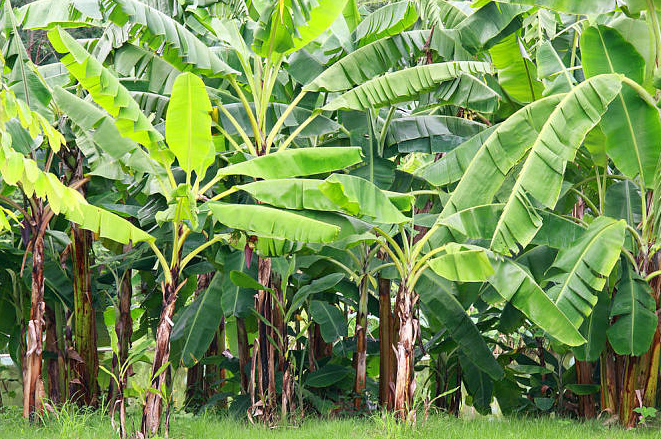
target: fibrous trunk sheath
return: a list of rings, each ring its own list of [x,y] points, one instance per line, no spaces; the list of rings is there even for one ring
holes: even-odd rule
[[[414,367],[414,349],[417,327],[417,321],[414,315],[414,307],[417,300],[415,292],[411,291],[407,286],[405,280],[402,280],[397,296],[395,307],[396,314],[399,321],[399,339],[397,343],[396,360],[397,358],[397,371],[395,387],[395,406],[394,408],[396,416],[401,419],[407,419],[412,409],[415,388]]]
[[[159,391],[165,389],[167,385],[167,371],[162,368],[169,362],[170,347],[170,338],[172,330],[172,318],[174,314],[178,290],[176,286],[178,281],[178,276],[174,275],[179,271],[172,269],[173,277],[172,281],[164,284],[163,295],[163,305],[156,334],[156,343],[152,368],[151,387]],[[160,426],[163,403],[161,396],[154,392],[147,392],[143,410],[142,423],[142,433],[146,438],[157,434]]]
[[[43,409],[44,387],[41,374],[42,370],[42,343],[45,307],[44,298],[44,243],[43,234],[39,233],[34,237],[33,250],[30,317],[27,328],[27,349],[25,354],[23,376],[23,416],[28,419],[35,413],[42,413]]]
[[[97,381],[98,371],[97,336],[95,314],[92,301],[90,271],[90,259],[92,236],[90,232],[73,225],[72,253],[74,297],[74,347],[76,355],[70,355],[72,368],[75,379],[70,382],[70,395],[72,399],[80,404],[94,407],[98,405],[99,386]]]

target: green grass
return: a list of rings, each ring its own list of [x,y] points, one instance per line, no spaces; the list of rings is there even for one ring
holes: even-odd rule
[[[170,434],[171,439],[237,439],[241,438],[260,439],[344,439],[348,438],[363,439],[431,438],[448,439],[505,439],[509,438],[524,439],[642,439],[661,437],[661,431],[654,429],[642,429],[627,431],[617,427],[606,427],[598,422],[580,423],[575,421],[546,418],[519,418],[499,419],[479,418],[471,420],[438,415],[431,416],[426,422],[420,422],[416,428],[406,428],[393,422],[392,418],[375,415],[370,418],[330,420],[312,418],[296,426],[284,426],[274,429],[250,425],[245,422],[212,415],[196,416],[178,415],[173,422]],[[74,410],[64,410],[51,416],[46,426],[31,426],[22,419],[19,410],[12,409],[0,413],[0,437],[10,439],[109,439],[115,437],[108,418],[98,414],[78,412]]]

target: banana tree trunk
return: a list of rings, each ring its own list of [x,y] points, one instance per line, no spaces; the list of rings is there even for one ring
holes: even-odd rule
[[[124,364],[128,359],[133,331],[133,322],[131,314],[131,307],[133,288],[131,279],[132,277],[132,269],[127,269],[124,274],[120,291],[118,319],[115,324],[115,330],[118,340],[118,351],[117,366]],[[123,374],[121,388],[126,388],[127,380],[126,374]],[[130,244],[124,247],[125,252],[130,251]]]
[[[578,398],[579,403],[578,406],[579,416],[580,416],[586,419],[592,419],[596,417],[596,405],[595,398],[593,394],[587,395],[579,395]],[[580,361],[576,361],[575,366],[577,379],[577,383],[581,385],[589,385],[593,384],[592,377],[594,366],[594,364],[590,362]]]
[[[379,399],[381,406],[388,409],[393,409],[389,404],[389,397],[392,378],[391,359],[393,351],[391,338],[392,326],[392,315],[390,299],[391,280],[379,277],[378,283],[379,291],[379,348],[380,352],[379,387]]]
[[[172,318],[174,314],[178,290],[178,267],[171,270],[173,278],[171,282],[164,284],[163,297],[163,304],[156,335],[156,344],[152,369],[151,386],[159,391],[167,387],[167,373],[165,365],[168,363],[170,351],[170,340],[172,329]],[[143,409],[142,424],[141,430],[144,437],[150,437],[156,435],[160,427],[163,404],[161,396],[153,392],[147,392]]]
[[[241,318],[236,318],[237,334],[237,340],[240,374],[241,388],[242,394],[247,394],[248,390],[248,375],[246,370],[250,361],[250,354],[247,335],[247,331],[245,325],[245,321]]]
[[[395,400],[394,405],[395,415],[402,420],[407,420],[412,412],[414,392],[416,387],[414,373],[414,349],[417,332],[418,324],[414,314],[414,308],[417,301],[417,296],[415,292],[409,289],[406,283],[406,279],[403,279],[398,292],[395,306],[395,310],[399,323],[399,337],[396,350],[397,370],[395,386]]]
[[[638,416],[633,410],[639,406],[656,407],[656,402],[657,386],[659,371],[659,355],[661,348],[661,338],[657,327],[652,344],[648,352],[639,357],[627,356],[626,358],[623,385],[620,402],[619,411],[620,422],[627,427],[633,427],[636,425]]]
[[[366,378],[367,372],[366,368],[367,352],[367,340],[366,336],[367,324],[368,283],[366,275],[361,281],[360,286],[360,296],[358,309],[356,319],[356,327],[355,331],[356,335],[355,372],[354,392],[356,396],[354,400],[354,408],[357,410],[361,408],[363,400],[363,396],[366,386]]]
[[[23,392],[23,416],[30,419],[35,413],[39,414],[43,413],[44,386],[42,378],[42,362],[44,315],[45,311],[44,294],[44,233],[38,232],[33,239],[31,299],[30,317],[27,329],[27,348],[24,361]]]
[[[612,416],[618,413],[619,409],[618,402],[618,389],[622,387],[618,385],[615,354],[607,342],[606,348],[600,357],[600,403],[601,411],[608,413]]]
[[[274,340],[278,338],[272,327],[264,322],[274,323],[273,312],[273,307],[277,306],[268,291],[262,290],[258,292],[256,303],[256,311],[264,320],[258,319],[258,343],[259,353],[256,363],[260,401],[261,420],[265,423],[269,424],[274,421],[276,414],[277,398],[275,376],[275,365],[276,349],[269,339]],[[271,269],[271,259],[260,257],[258,261],[258,282],[266,287],[270,287]],[[256,401],[252,401],[256,408]]]
[[[48,395],[51,403],[59,404],[63,401],[60,384],[60,366],[59,362],[60,354],[57,341],[56,320],[55,313],[51,307],[47,306],[45,309],[46,327],[46,340],[45,342],[46,350],[53,356],[47,360],[48,391]]]
[[[641,406],[655,407],[657,402],[658,379],[660,370],[659,365],[661,350],[661,334],[658,323],[649,351],[639,357],[615,355],[609,345],[601,358],[601,369],[602,375],[601,396],[602,410],[618,416],[621,424],[628,428],[636,426],[639,417],[633,410]],[[661,292],[661,280],[657,276],[650,283],[656,302],[656,306],[658,311]],[[655,256],[654,261],[643,262],[648,267],[643,267],[646,272],[658,270],[659,264]]]
[[[74,349],[82,361],[73,361],[75,379],[70,382],[70,394],[73,400],[82,405],[94,407],[98,405],[99,388],[97,379],[98,375],[98,366],[97,339],[95,312],[92,301],[90,273],[90,256],[92,241],[92,236],[90,232],[73,225],[72,254],[74,297]]]

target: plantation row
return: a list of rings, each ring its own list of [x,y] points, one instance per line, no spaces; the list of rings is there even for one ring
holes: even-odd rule
[[[194,412],[216,408],[272,426],[302,414],[361,413],[380,407],[403,421],[414,422],[419,407],[432,404],[455,415],[466,405],[481,413],[550,413],[591,419],[601,413],[634,427],[658,405],[660,279],[658,235],[661,219],[661,119],[659,115],[661,38],[656,0],[365,1],[345,0],[40,0],[17,5],[1,0],[3,74],[0,93],[0,346],[20,369],[24,416],[34,420],[65,401],[94,408],[107,399],[124,438],[127,405],[142,407],[141,433],[148,438],[167,428],[175,406]],[[186,369],[185,402],[173,399],[173,375]],[[142,361],[152,370],[147,386],[133,372]]]

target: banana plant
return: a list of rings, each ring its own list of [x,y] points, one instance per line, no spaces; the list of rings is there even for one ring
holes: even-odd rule
[[[44,288],[44,235],[52,218],[56,215],[62,214],[82,229],[91,231],[103,237],[125,243],[146,241],[153,242],[152,237],[116,215],[88,204],[76,189],[81,185],[81,181],[74,182],[72,186],[66,186],[53,174],[41,169],[35,161],[12,148],[12,137],[6,126],[11,121],[16,120],[36,138],[42,132],[52,151],[57,151],[64,142],[63,136],[49,124],[43,116],[30,110],[26,103],[16,98],[12,92],[4,89],[2,95],[2,164],[0,168],[4,185],[18,187],[30,202],[30,206],[22,206],[12,198],[3,196],[2,200],[26,220],[21,226],[29,229],[30,242],[28,251],[32,250],[32,270],[31,313],[27,328],[28,340],[24,363],[24,416],[29,417],[35,412],[43,411],[43,383],[41,382],[42,348],[38,341],[42,338],[45,307],[43,296]]]

